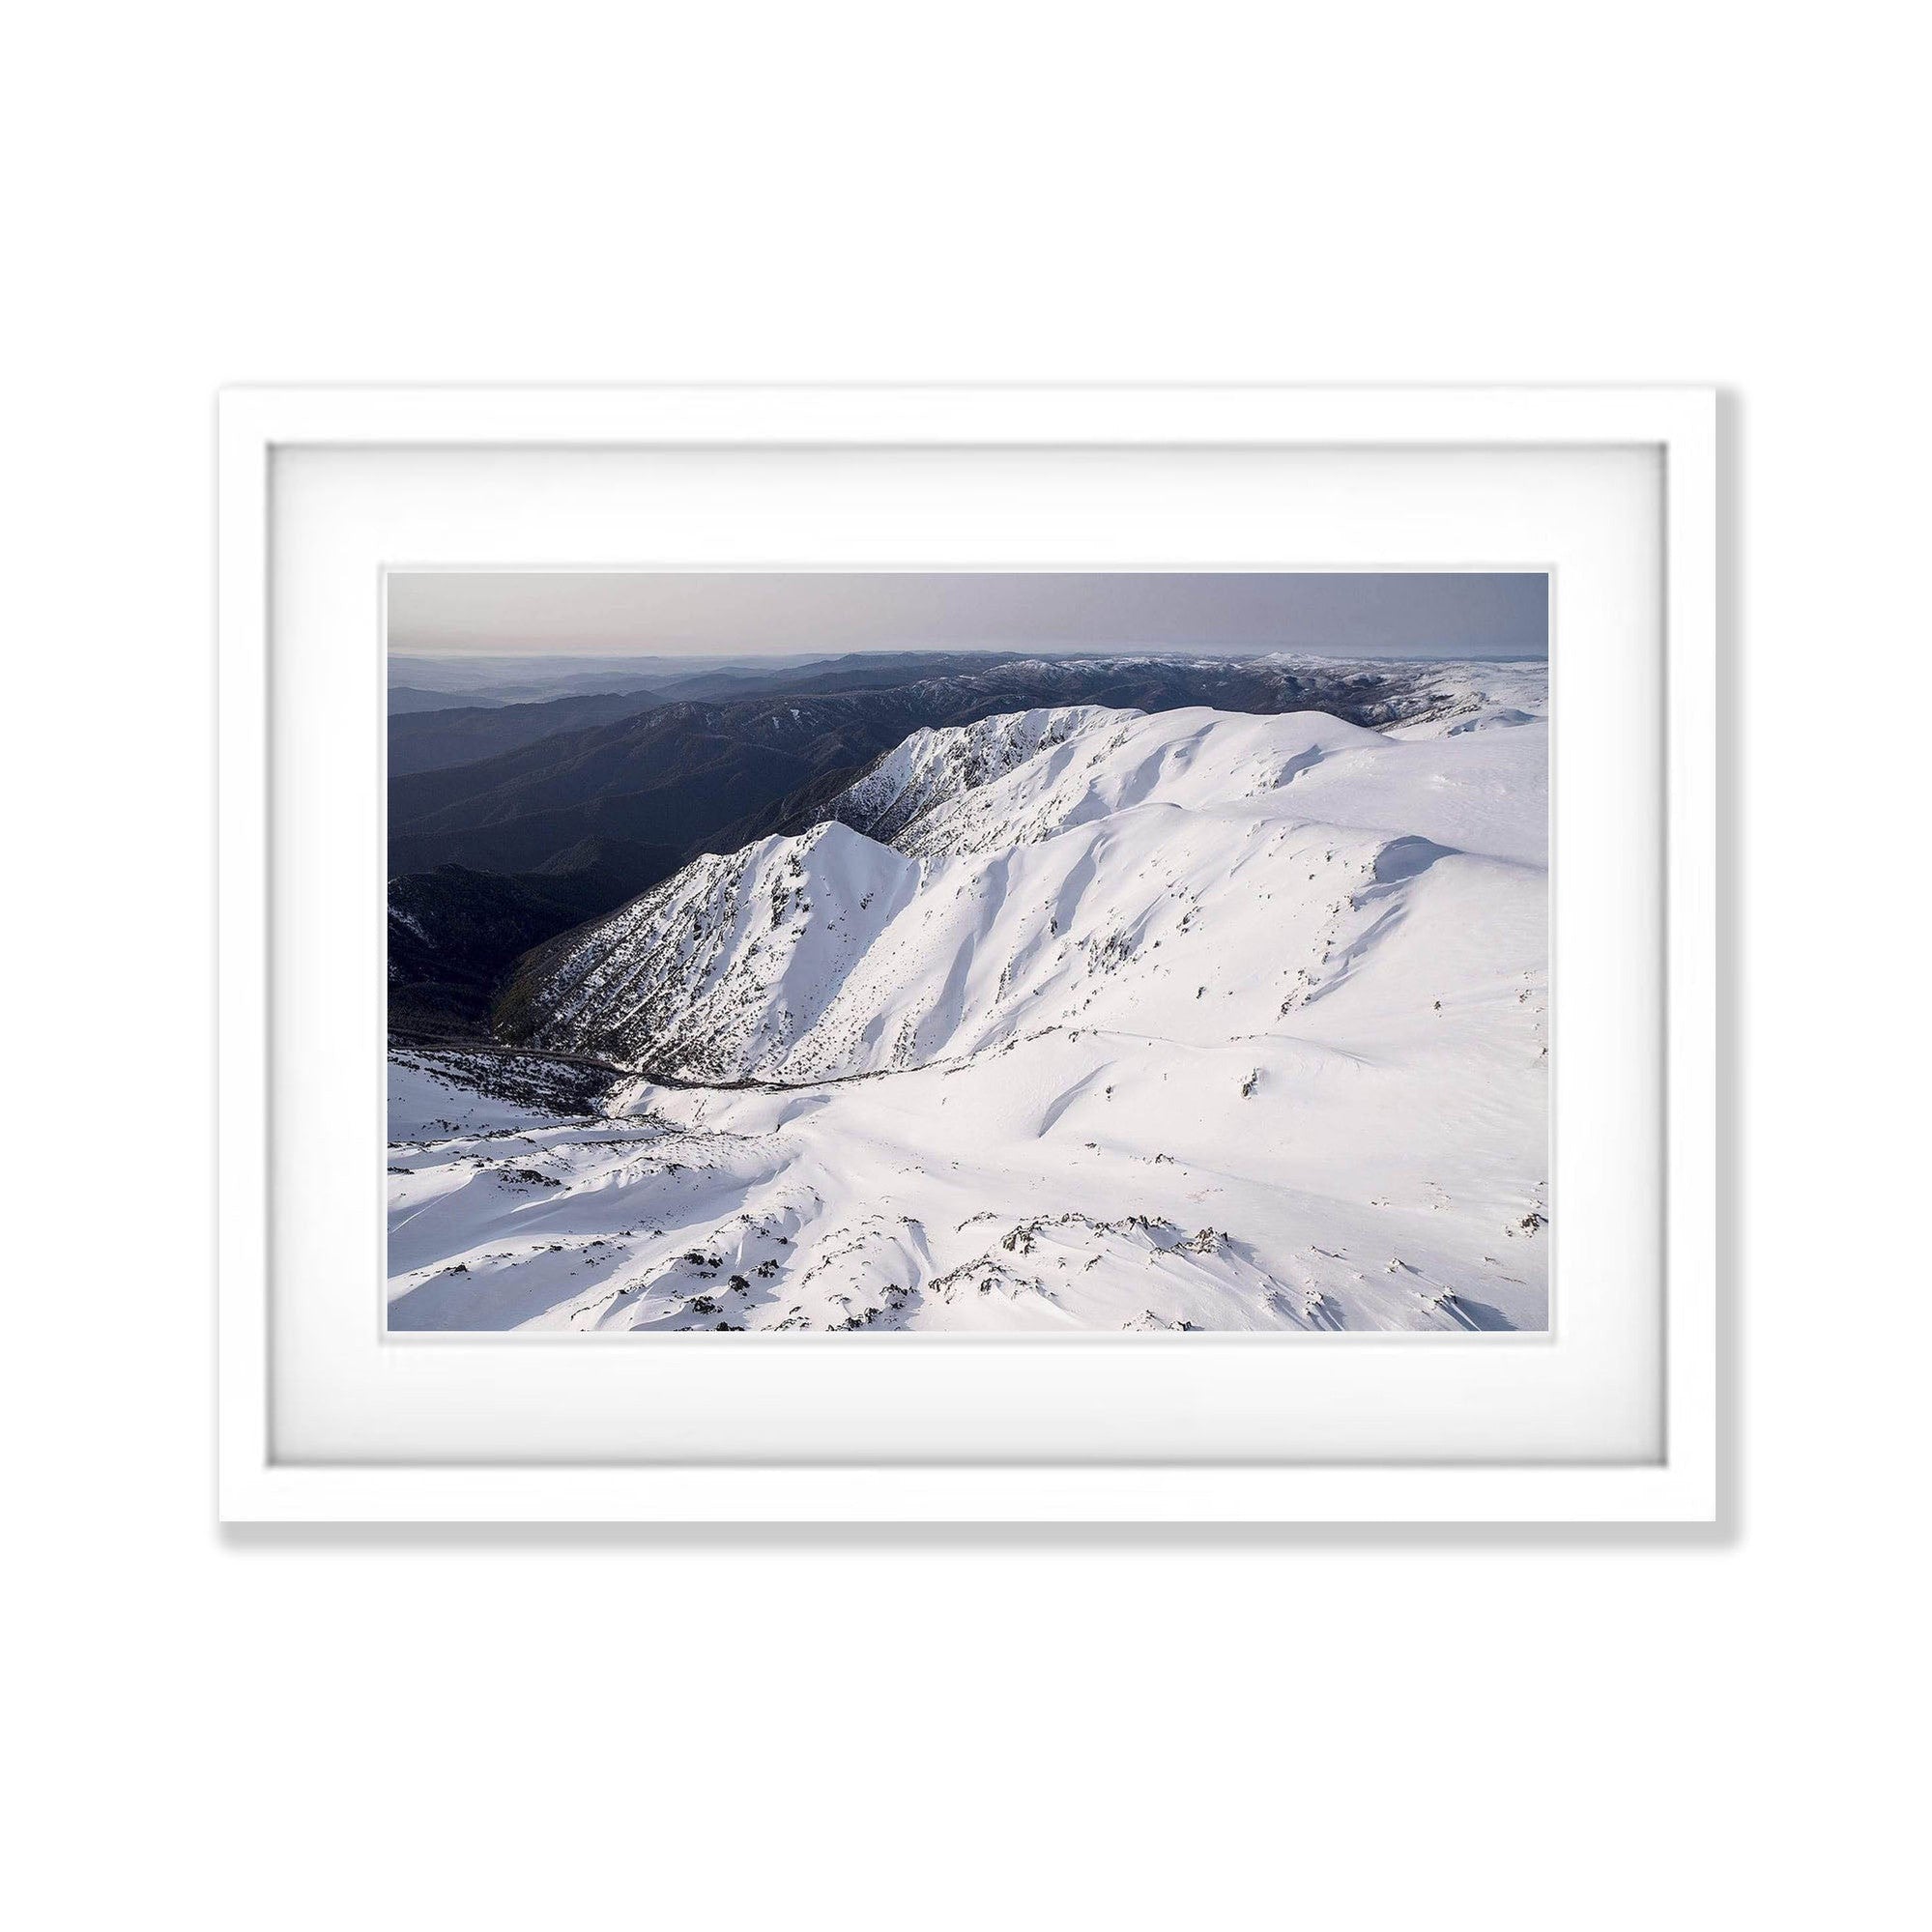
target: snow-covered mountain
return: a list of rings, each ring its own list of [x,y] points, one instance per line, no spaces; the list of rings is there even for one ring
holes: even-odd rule
[[[1546,708],[1538,673],[1444,666],[1442,701],[1424,721],[1378,733],[1321,714],[1048,708],[911,735],[833,801],[826,823],[694,862],[629,907],[532,955],[498,1018],[532,1068],[594,1060],[626,1070],[594,1118],[540,1121],[505,1089],[496,1139],[479,1134],[476,1076],[418,1057],[396,1090],[390,1317],[395,1326],[1096,1329],[1199,1327],[1541,1327],[1546,1324]]]
[[[1004,775],[1039,753],[1094,728],[1117,722],[1117,714],[1102,706],[1082,706],[995,716],[966,726],[915,731],[832,801],[825,815],[880,842],[893,843],[914,820],[970,791]]]

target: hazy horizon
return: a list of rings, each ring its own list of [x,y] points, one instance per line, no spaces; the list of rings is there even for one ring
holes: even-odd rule
[[[1177,650],[1220,657],[1295,650],[1339,658],[1543,658],[1547,656],[1548,579],[1542,572],[758,572],[395,571],[387,580],[390,652],[421,661],[652,659],[782,661],[886,651],[1016,651],[1050,655]]]

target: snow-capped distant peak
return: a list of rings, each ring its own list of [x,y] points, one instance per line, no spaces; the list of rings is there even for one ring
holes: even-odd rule
[[[1139,711],[1081,706],[1033,709],[991,717],[966,726],[918,730],[886,754],[832,802],[827,816],[883,844],[895,844],[909,827],[930,813],[1000,777],[1046,750],[1091,732],[1142,716]]]

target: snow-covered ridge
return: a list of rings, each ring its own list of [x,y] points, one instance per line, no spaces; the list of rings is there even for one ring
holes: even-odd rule
[[[1548,721],[1548,665],[1542,661],[1448,663],[1429,666],[1418,680],[1419,717],[1389,727],[1391,735],[1406,738],[1464,735],[1470,732]]]
[[[967,726],[918,730],[879,760],[833,801],[826,815],[882,843],[893,844],[920,817],[1000,776],[1046,749],[1129,715],[1091,706],[1036,709],[988,718]]]
[[[535,1048],[590,1053],[684,1079],[793,1081],[896,1070],[998,1048],[1040,1028],[1118,1023],[1171,1038],[1206,1037],[1263,1030],[1333,979],[1336,950],[1375,924],[1375,898],[1389,883],[1385,852],[1401,840],[1454,861],[1451,872],[1521,868],[1525,902],[1539,899],[1543,854],[1541,728],[1409,742],[1311,712],[1268,717],[1187,710],[1163,713],[1087,712],[1075,722],[987,735],[978,764],[922,733],[878,787],[898,842],[888,846],[836,822],[695,862],[642,899],[534,959],[516,1006],[515,1037]],[[969,781],[1001,761],[1015,737],[1038,746],[997,776]],[[1216,980],[1224,1003],[1195,1012],[1207,977]]]

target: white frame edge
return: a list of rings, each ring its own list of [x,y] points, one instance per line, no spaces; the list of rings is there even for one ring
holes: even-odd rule
[[[1715,1523],[1718,1517],[1716,1102],[1716,394],[1709,389],[1532,389],[960,388],[416,389],[232,389],[218,396],[218,1514],[226,1522],[848,1522]],[[1661,448],[1665,476],[1665,1453],[1658,1466],[289,1466],[271,1460],[268,1310],[268,921],[269,471],[276,447],[388,444],[752,446],[1650,445]]]

